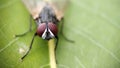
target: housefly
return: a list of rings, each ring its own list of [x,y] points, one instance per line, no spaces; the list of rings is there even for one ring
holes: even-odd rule
[[[41,37],[42,39],[49,40],[53,38],[56,38],[56,45],[55,49],[57,48],[57,44],[59,39],[57,35],[58,33],[58,21],[59,23],[62,19],[63,21],[63,13],[61,12],[64,12],[59,10],[59,9],[64,9],[65,8],[60,8],[59,5],[60,7],[60,1],[62,6],[63,4],[66,5],[65,2],[67,0],[59,1],[60,0],[56,1],[52,2],[52,1],[36,0],[23,0],[24,5],[25,4],[29,11],[35,21],[37,25],[37,29],[35,34],[33,36],[29,49],[27,52],[21,59],[24,59],[27,55],[31,49],[32,47],[32,46],[35,36],[37,36],[37,35]],[[15,36],[19,37],[17,36],[22,36],[24,35],[31,30],[31,20],[30,22],[30,26],[29,31],[26,32],[22,34],[18,35]],[[71,42],[72,42],[74,41],[67,39],[63,34],[63,30],[62,32],[63,26],[60,31],[61,31],[61,33],[65,39]],[[56,10],[56,6],[58,6],[59,8],[58,10],[58,7]]]

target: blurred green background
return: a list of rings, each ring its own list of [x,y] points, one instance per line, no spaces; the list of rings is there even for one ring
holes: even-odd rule
[[[69,5],[65,13],[64,32],[65,36],[75,41],[75,43],[72,43],[68,42],[59,34],[60,41],[59,42],[57,50],[57,57],[58,65],[57,63],[58,68],[120,68],[120,18],[120,0],[71,0]],[[50,68],[49,65],[49,57],[48,50],[47,41],[44,40],[37,36],[34,41],[33,46],[30,52],[25,59],[21,62],[20,58],[24,55],[30,45],[31,39],[36,30],[36,26],[35,23],[32,23],[32,31],[30,32],[26,35],[22,37],[19,37],[15,38],[14,35],[23,33],[29,29],[29,13],[21,1],[22,0],[0,0],[0,68]]]

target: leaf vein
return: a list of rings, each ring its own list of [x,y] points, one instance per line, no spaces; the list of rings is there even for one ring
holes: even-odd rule
[[[0,48],[0,53],[10,46],[16,41],[20,38],[15,38],[17,39],[14,39],[7,44],[6,46],[1,49]]]
[[[79,32],[75,30],[74,30],[70,29],[77,34],[77,33],[81,35],[89,40],[97,46],[105,51],[109,54],[117,61],[120,63],[120,59],[113,53],[102,45],[102,44],[97,41],[94,40],[96,39],[94,39],[88,35],[87,36],[88,33],[82,31],[80,32],[79,30]]]

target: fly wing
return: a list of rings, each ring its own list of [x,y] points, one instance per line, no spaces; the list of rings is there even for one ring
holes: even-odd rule
[[[27,8],[29,12],[30,12],[34,19],[36,19],[41,11],[45,4],[46,3],[42,1],[44,0],[22,0],[25,5]]]
[[[46,3],[50,5],[54,10],[58,20],[61,20],[62,16],[63,17],[65,9],[66,9],[69,3],[69,1],[67,0],[22,0],[25,5],[35,20],[39,15],[39,14],[44,6],[46,5]]]
[[[52,6],[55,11],[56,15],[58,20],[62,20],[60,19],[63,18],[65,10],[66,10],[70,2],[69,1],[71,0],[53,0],[51,1],[49,0],[50,5]]]

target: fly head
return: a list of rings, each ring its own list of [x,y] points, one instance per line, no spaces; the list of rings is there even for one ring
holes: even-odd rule
[[[37,34],[44,39],[48,40],[57,36],[58,30],[56,24],[55,24],[51,22],[47,23],[43,23],[39,24],[38,28],[37,29]]]

